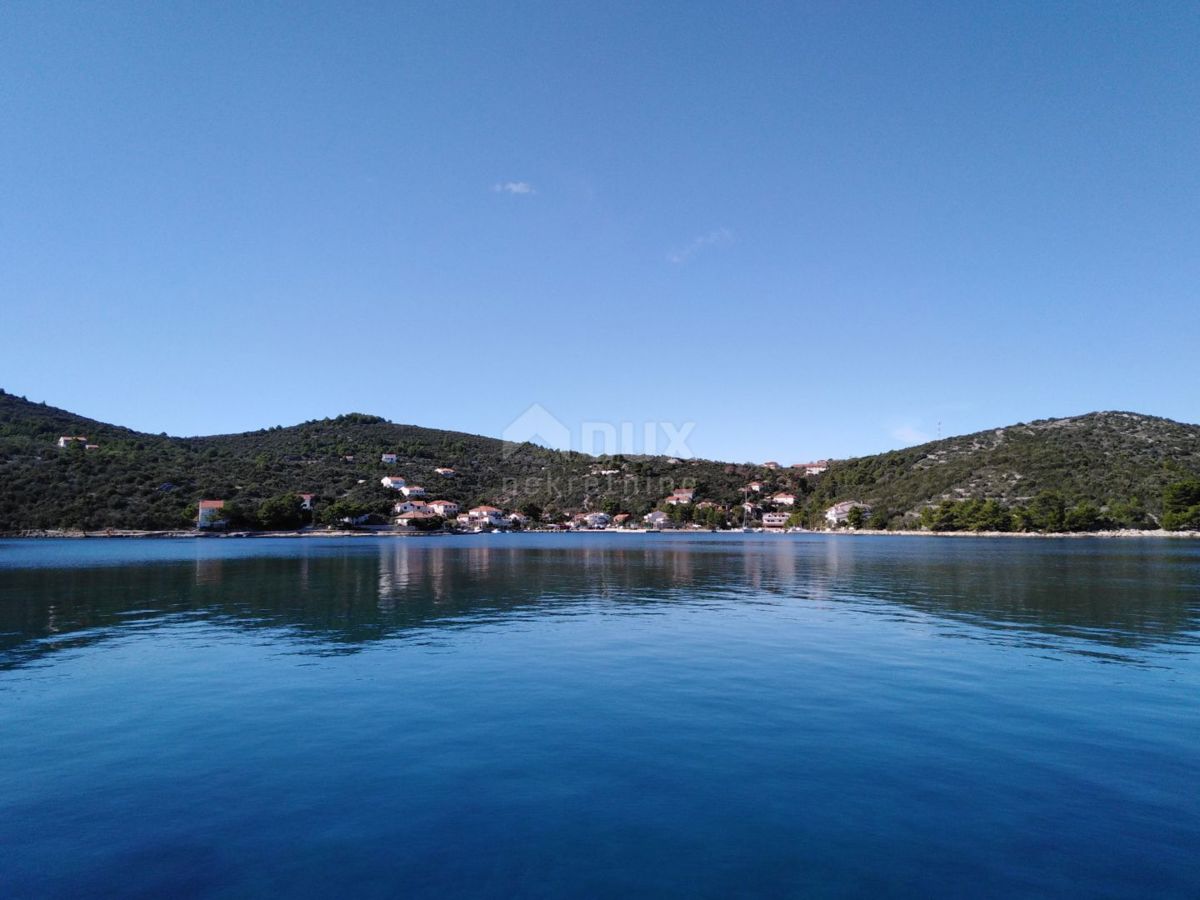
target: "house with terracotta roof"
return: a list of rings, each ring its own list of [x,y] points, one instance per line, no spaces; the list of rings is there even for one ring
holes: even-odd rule
[[[458,504],[452,501],[444,500],[434,500],[428,502],[427,506],[437,514],[446,518],[450,518],[457,515],[460,508]]]
[[[381,479],[381,484],[388,488],[396,490],[400,490],[405,486],[406,482],[404,478],[397,476],[386,476]]]
[[[777,493],[770,498],[772,503],[777,505],[794,506],[796,499],[795,495],[788,493]]]
[[[313,507],[313,501],[316,495],[312,493],[301,493],[297,495],[301,498],[301,509],[304,510],[311,511]]]
[[[778,470],[781,468],[780,464],[776,461],[767,461],[763,463],[763,467],[772,470]]]
[[[214,527],[221,522],[220,513],[225,504],[225,500],[207,500],[201,499],[198,505],[197,528],[203,528]]]
[[[76,443],[81,443],[86,445],[88,440],[86,436],[60,436],[57,441],[57,445],[61,450],[69,447]]]
[[[429,510],[428,504],[423,501],[406,499],[393,504],[392,510],[394,515],[399,515],[411,512]]]
[[[675,489],[669,497],[665,498],[665,504],[673,506],[691,504],[695,495],[695,490],[690,488]]]
[[[457,473],[453,468],[445,467],[438,467],[434,469],[435,473],[444,477],[454,477]]]
[[[438,518],[435,513],[427,509],[405,512],[393,518],[393,524],[399,527],[406,528],[414,528]]]
[[[421,485],[403,485],[400,489],[406,497],[420,496],[424,496],[425,490]]]

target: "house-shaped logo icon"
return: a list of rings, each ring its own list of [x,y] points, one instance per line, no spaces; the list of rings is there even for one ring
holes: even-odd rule
[[[558,450],[570,449],[571,430],[551,413],[538,403],[534,403],[510,423],[502,432],[502,438],[504,442],[503,455],[507,456],[527,442]]]

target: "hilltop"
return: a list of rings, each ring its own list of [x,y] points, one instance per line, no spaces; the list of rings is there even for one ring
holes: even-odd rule
[[[183,438],[142,433],[0,392],[0,531],[61,528],[173,529],[190,525],[199,499],[216,498],[250,511],[275,498],[315,493],[318,521],[352,511],[386,513],[398,496],[379,482],[389,473],[425,487],[427,499],[442,498],[467,506],[488,503],[510,509],[534,509],[552,516],[583,510],[625,511],[637,516],[657,507],[675,487],[695,488],[695,502],[707,500],[718,509],[675,509],[676,516],[719,525],[742,499],[747,482],[763,481],[760,501],[779,491],[796,495],[792,524],[819,525],[831,503],[853,500],[872,506],[872,526],[915,527],[924,510],[959,501],[989,502],[1006,516],[1052,491],[1065,506],[1092,505],[1110,525],[1152,526],[1161,518],[1163,493],[1170,485],[1200,475],[1200,427],[1127,412],[1106,412],[1013,425],[872,456],[832,462],[824,474],[805,478],[802,470],[654,456],[595,457],[525,444],[514,446],[495,438],[394,423],[377,416],[357,413],[238,434]],[[59,436],[86,436],[90,451],[80,441],[60,450]],[[394,465],[380,461],[383,453],[397,454]],[[437,474],[438,467],[454,469],[452,478]]]

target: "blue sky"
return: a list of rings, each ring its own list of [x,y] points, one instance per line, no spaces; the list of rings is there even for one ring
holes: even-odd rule
[[[1200,6],[1193,3],[641,4],[532,4],[66,4],[5,4],[0,16],[0,388],[98,418],[173,435],[237,431],[360,410],[411,423],[496,435],[533,402],[577,430],[583,421],[690,424],[688,448],[707,458],[799,460],[874,452],[946,434],[1098,409],[1128,409],[1200,422],[1200,53]]]

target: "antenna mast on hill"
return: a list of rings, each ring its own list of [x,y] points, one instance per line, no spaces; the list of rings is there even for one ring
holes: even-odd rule
[[[937,424],[937,439],[941,441],[942,435],[942,424],[940,419]]]

